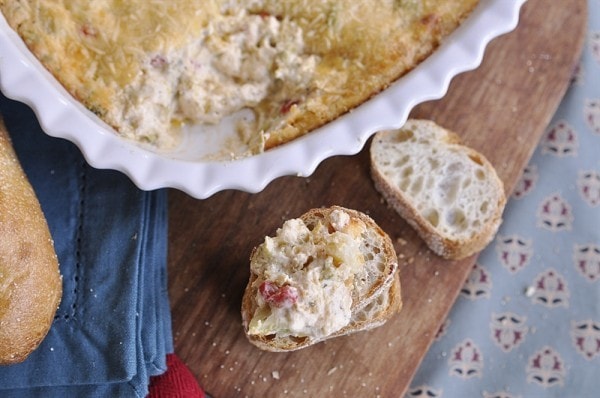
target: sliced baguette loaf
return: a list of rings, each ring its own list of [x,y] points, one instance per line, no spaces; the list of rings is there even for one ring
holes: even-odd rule
[[[245,332],[250,342],[262,349],[270,351],[288,351],[300,349],[330,338],[372,328],[382,324],[401,308],[400,283],[397,271],[397,257],[390,239],[371,218],[357,211],[335,206],[324,209],[312,209],[297,219],[289,220],[277,231],[276,237],[266,237],[264,242],[253,250],[250,260],[251,266],[251,275],[242,300],[242,319]]]
[[[447,259],[460,259],[481,251],[493,238],[501,222],[501,217],[506,201],[503,184],[490,162],[475,150],[460,144],[458,136],[431,121],[423,120],[408,120],[400,130],[378,132],[374,137],[370,149],[372,177],[376,188],[393,208],[417,231],[433,252]]]

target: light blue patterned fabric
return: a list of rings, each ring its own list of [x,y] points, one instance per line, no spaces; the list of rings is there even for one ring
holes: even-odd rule
[[[148,391],[149,377],[166,371],[166,353],[172,352],[171,324],[166,282],[167,206],[166,191],[143,192],[136,188],[126,176],[114,171],[92,169],[85,161],[79,151],[72,143],[45,135],[40,128],[33,112],[23,104],[0,97],[0,108],[18,156],[38,197],[53,236],[63,278],[63,297],[50,332],[40,346],[23,363],[0,368],[0,397],[144,397]]]
[[[413,380],[406,397],[496,397],[500,398],[559,397],[600,397],[600,0],[590,0],[588,34],[583,55],[571,86],[543,137],[504,213],[504,222],[495,240],[481,255],[452,310]]]

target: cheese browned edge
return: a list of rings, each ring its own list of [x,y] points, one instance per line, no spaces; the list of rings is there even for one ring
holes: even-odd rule
[[[311,131],[346,113],[380,92],[414,68],[436,50],[445,38],[454,31],[472,12],[480,0],[455,0],[433,1],[402,0],[388,1],[357,1],[345,3],[346,10],[340,2],[317,2],[309,7],[310,1],[273,1],[265,1],[265,12],[275,15],[284,15],[298,22],[305,32],[305,52],[321,57],[310,92],[295,105],[290,106],[285,115],[280,115],[281,104],[275,104],[267,100],[259,105],[259,118],[276,121],[266,128],[265,148],[269,149],[290,141]],[[288,98],[287,103],[296,103],[296,98]]]
[[[57,257],[47,223],[38,200],[18,160],[3,122],[0,117],[0,316],[0,365],[22,362],[41,342],[47,334],[51,326],[62,295],[62,280],[60,275]]]

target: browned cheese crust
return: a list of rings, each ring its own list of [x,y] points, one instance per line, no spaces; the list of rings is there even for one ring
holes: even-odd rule
[[[291,97],[277,91],[277,84],[268,96],[253,108],[257,121],[251,136],[263,135],[262,149],[271,148],[303,135],[349,111],[384,89],[419,64],[437,48],[444,39],[455,30],[477,5],[478,0],[404,0],[348,1],[284,0],[240,1],[238,6],[252,15],[268,15],[297,24],[303,31],[304,54],[318,58],[314,74],[306,88],[289,91]],[[202,29],[225,1],[206,2],[201,0],[189,0],[176,7],[143,0],[125,2],[108,0],[104,3],[84,0],[0,0],[0,9],[34,54],[74,97],[118,130],[120,121],[107,119],[111,107],[119,102],[115,100],[140,69],[144,55],[183,45]],[[181,128],[178,121],[173,128]]]

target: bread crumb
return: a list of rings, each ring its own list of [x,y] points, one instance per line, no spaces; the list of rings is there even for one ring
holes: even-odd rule
[[[526,297],[531,297],[535,294],[536,290],[537,289],[533,286],[528,286],[525,290],[524,292]]]
[[[280,379],[280,376],[279,371],[273,371],[272,374],[273,379],[278,380]]]
[[[334,367],[330,369],[329,370],[327,373],[328,376],[333,374],[337,369],[337,367]]]
[[[526,62],[527,68],[528,66],[528,71],[529,73],[533,73],[535,71],[535,67],[533,66],[533,62],[531,60],[527,60]]]
[[[407,244],[407,241],[405,239],[401,238],[397,238],[396,240],[399,244],[403,246]]]

